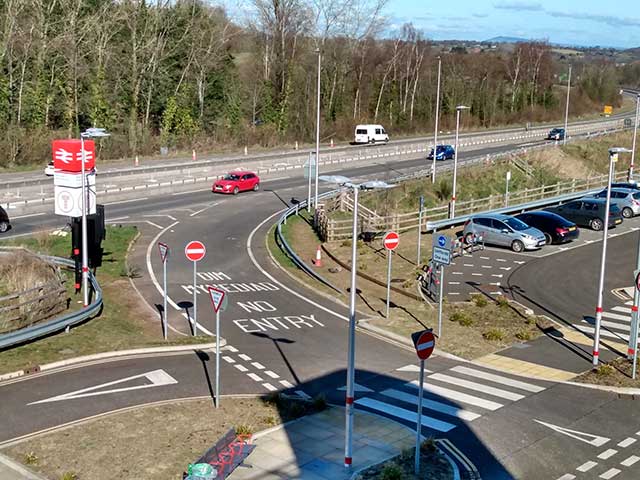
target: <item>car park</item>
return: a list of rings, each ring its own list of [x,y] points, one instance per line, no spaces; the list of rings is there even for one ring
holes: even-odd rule
[[[9,216],[4,208],[0,206],[0,233],[4,233],[8,231],[11,227]]]
[[[611,203],[617,205],[620,210],[624,218],[629,218],[640,214],[640,191],[635,189],[615,188],[611,188]],[[607,189],[604,190],[592,196],[595,198],[606,199],[607,193]]]
[[[606,200],[597,198],[581,198],[583,199],[574,200],[556,207],[551,207],[544,210],[555,213],[574,223],[579,226],[585,226],[597,231],[602,230],[604,226]],[[623,221],[622,214],[618,206],[611,203],[608,218],[609,227],[614,227]]]
[[[556,244],[568,242],[579,238],[579,229],[576,224],[555,213],[544,211],[531,211],[514,216],[518,219],[530,226],[542,231],[545,237],[547,244]]]
[[[260,179],[255,173],[247,171],[231,171],[221,179],[215,182],[212,187],[212,192],[217,193],[233,194],[236,195],[242,191],[250,191],[248,190],[258,191],[260,186]]]
[[[537,249],[546,243],[545,236],[541,231],[526,224],[516,218],[507,215],[499,214],[486,214],[482,215],[474,215],[465,223],[463,231],[463,237],[466,244],[472,244],[474,236],[482,237],[484,243],[489,244],[510,247],[513,251],[520,252],[527,250]]]
[[[554,140],[558,141],[560,140],[564,140],[565,136],[565,132],[564,128],[554,128],[548,133],[547,138],[549,140]]]
[[[453,159],[455,156],[455,148],[451,145],[438,145],[436,148],[436,160],[442,160]],[[434,156],[434,149],[432,148],[427,158],[432,160]]]

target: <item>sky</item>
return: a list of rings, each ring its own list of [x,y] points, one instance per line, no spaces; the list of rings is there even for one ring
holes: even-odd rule
[[[480,41],[499,36],[521,37],[529,39],[543,39],[553,43],[571,45],[628,48],[640,47],[640,2],[636,0],[539,0],[451,0],[447,1],[411,0],[388,0],[385,12],[390,30],[397,30],[405,23],[411,23],[428,38],[435,40],[473,40]]]

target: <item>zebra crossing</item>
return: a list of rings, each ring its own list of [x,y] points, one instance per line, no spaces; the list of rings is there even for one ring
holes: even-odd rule
[[[601,336],[614,341],[628,342],[630,333],[632,308],[633,302],[628,300],[621,306],[615,306],[608,310],[602,312],[601,331]],[[595,332],[594,319],[590,318],[583,318],[581,324],[574,325],[579,331],[592,336]]]
[[[458,365],[441,372],[432,372],[425,369],[425,380],[423,386],[423,408],[421,420],[422,427],[441,433],[449,432],[464,422],[473,422],[487,413],[493,412],[507,405],[543,391],[547,388],[543,382],[523,381],[512,376],[489,371],[475,365],[470,366]],[[417,421],[417,408],[420,385],[418,380],[410,380],[359,398],[354,403],[360,408],[398,420],[415,428]],[[407,366],[396,369],[403,372],[414,372]]]

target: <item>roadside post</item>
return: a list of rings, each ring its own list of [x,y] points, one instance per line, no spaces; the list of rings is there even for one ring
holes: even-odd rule
[[[432,257],[434,264],[440,271],[440,280],[438,300],[438,336],[442,337],[442,319],[443,297],[444,271],[445,265],[450,265],[451,261],[451,238],[445,235],[438,235],[436,236],[434,231],[435,240],[433,244]]]
[[[220,355],[220,310],[226,310],[228,298],[223,290],[212,287],[208,287],[209,293],[216,316],[216,362],[215,385],[215,404],[217,409],[220,404],[220,391],[219,387],[220,371],[219,365]]]
[[[185,254],[188,260],[193,261],[193,319],[194,323],[193,328],[193,336],[197,336],[197,289],[196,291],[197,284],[196,280],[197,268],[197,262],[203,259],[206,253],[206,249],[203,243],[198,241],[190,241],[185,248]]]
[[[398,247],[399,243],[399,236],[395,231],[391,231],[384,235],[383,244],[387,252],[388,265],[387,278],[387,284],[386,307],[386,311],[385,318],[389,319],[390,297],[391,269],[392,263],[392,259],[393,251]]]
[[[167,302],[168,295],[167,292],[167,263],[170,252],[169,246],[162,242],[158,242],[158,246],[161,259],[163,266],[163,313],[162,317],[163,321],[163,334],[164,340],[167,340],[168,334]]]
[[[638,322],[639,318],[638,311],[638,307],[640,300],[640,291],[638,288],[638,273],[640,273],[640,236],[638,240],[636,263],[636,269],[634,272],[634,278],[635,282],[634,287],[634,295],[632,307],[630,330],[628,344],[627,358],[630,359],[634,358],[637,347],[638,331]]]
[[[509,183],[511,179],[511,172],[510,170],[506,172],[506,184],[505,195],[505,199],[504,204],[505,202],[505,207],[507,207],[509,203]]]
[[[422,224],[422,220],[424,204],[424,197],[422,194],[419,199],[419,219],[418,223],[417,242],[417,266],[420,267],[421,263],[421,242]]]
[[[421,422],[423,399],[424,369],[425,360],[430,357],[435,347],[435,337],[431,329],[413,333],[412,338],[416,351],[418,357],[420,361],[419,386],[419,391],[417,412],[416,433],[415,460],[415,475],[418,476],[420,471],[420,449],[421,429],[422,425]]]

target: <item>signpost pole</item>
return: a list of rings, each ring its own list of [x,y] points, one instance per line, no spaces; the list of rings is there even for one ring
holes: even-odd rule
[[[416,435],[415,458],[415,475],[419,477],[420,467],[420,454],[421,426],[422,426],[421,422],[423,399],[424,368],[425,361],[421,358],[420,362],[419,385],[418,408],[417,412]]]
[[[419,201],[419,216],[417,236],[417,266],[420,267],[421,263],[421,242],[422,220],[424,204],[424,197],[425,196],[421,195]]]
[[[633,357],[637,348],[638,326],[638,305],[640,301],[640,292],[638,289],[636,275],[634,275],[634,296],[632,308],[631,325],[628,346],[628,353],[627,358]],[[636,273],[640,268],[640,235],[638,241],[636,263]]]
[[[393,250],[387,250],[388,264],[387,281],[386,304],[386,311],[385,318],[387,319],[389,318],[390,300],[390,290],[391,274],[392,258]]]
[[[440,265],[440,277],[439,294],[438,317],[438,337],[441,338],[442,334],[442,321],[443,299],[443,294],[444,272],[444,265]]]
[[[197,336],[197,304],[196,279],[197,267],[197,263],[195,260],[193,263],[193,318],[194,322],[193,329],[193,336]]]
[[[215,394],[216,401],[215,403],[217,409],[220,404],[220,392],[219,388],[220,370],[220,316],[219,309],[216,313],[216,362],[215,385]]]
[[[168,336],[168,329],[167,306],[167,300],[168,296],[167,291],[167,268],[168,256],[165,256],[163,263],[163,288],[164,292],[163,305],[163,332],[164,340],[167,340]]]
[[[312,158],[312,154],[313,153],[309,152],[308,163],[307,173],[308,177],[308,186],[307,207],[307,212],[310,212],[311,206],[311,191],[312,185],[311,178]]]
[[[504,204],[505,202],[505,207],[507,207],[509,202],[509,182],[511,178],[511,172],[509,171],[507,171],[506,176],[506,184],[505,195],[505,199]]]

